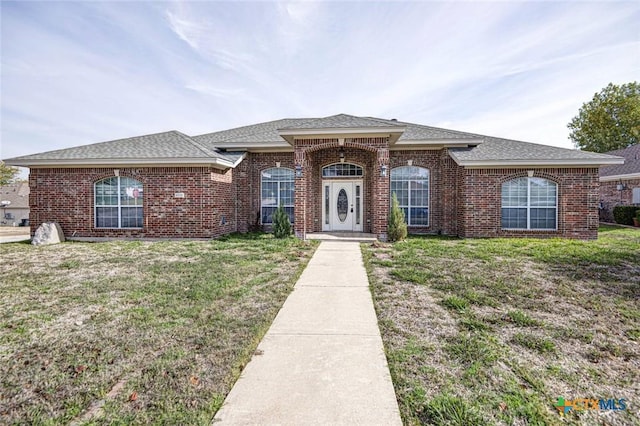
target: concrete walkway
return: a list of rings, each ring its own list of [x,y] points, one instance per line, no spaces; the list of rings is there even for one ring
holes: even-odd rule
[[[401,425],[401,419],[383,349],[382,342],[359,246],[356,242],[323,241],[319,247],[259,346],[251,361],[246,367],[215,417],[214,424],[231,425],[265,424],[296,425],[322,424]]]

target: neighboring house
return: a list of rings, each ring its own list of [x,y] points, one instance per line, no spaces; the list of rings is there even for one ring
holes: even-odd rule
[[[29,218],[30,211],[29,208],[29,183],[22,181],[0,186],[0,225],[5,226],[13,226],[24,225]]]
[[[606,153],[608,154],[625,158],[624,164],[612,165],[601,167],[599,175],[600,187],[600,219],[607,222],[614,222],[612,211],[616,205],[640,205],[640,144],[636,144],[626,148]]]
[[[324,118],[284,119],[191,137],[176,131],[136,137],[7,159],[6,164],[30,167],[32,233],[43,221],[58,221],[68,237],[161,237],[210,238],[237,231],[246,232],[257,227],[269,227],[274,210],[281,204],[290,216],[296,235],[303,238],[307,233],[344,231],[371,233],[385,240],[391,192],[395,192],[412,233],[456,235],[463,237],[560,237],[590,239],[597,238],[598,216],[598,167],[623,163],[619,157],[472,134],[386,119],[341,114]]]

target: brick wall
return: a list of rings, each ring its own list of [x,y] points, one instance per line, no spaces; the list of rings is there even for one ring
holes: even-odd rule
[[[619,181],[600,182],[599,196],[602,207],[600,211],[600,220],[608,222],[614,222],[613,213],[613,208],[618,205],[628,205],[632,204],[632,196],[633,188],[640,188],[640,178],[638,179],[630,179]],[[617,190],[617,185],[622,183],[624,186],[622,190]]]
[[[320,232],[322,229],[322,202],[323,198],[322,185],[322,167],[339,162],[338,152],[337,149],[325,149],[308,154],[310,166],[310,192],[308,198],[307,211],[308,223],[306,228],[312,232]],[[372,181],[371,176],[373,172],[373,166],[375,154],[371,152],[352,148],[345,148],[345,163],[351,163],[363,167],[363,177],[353,178],[363,180],[363,211],[362,215],[363,223],[363,232],[371,233],[372,207]],[[339,179],[350,179],[348,178],[336,178]]]
[[[292,169],[301,158],[304,164],[303,178],[296,178],[296,231],[319,232],[322,228],[322,166],[339,162],[337,139],[309,141],[296,145],[297,152],[263,153],[249,153],[236,169],[224,171],[203,167],[167,167],[119,168],[119,176],[137,179],[144,184],[143,199],[144,225],[142,229],[97,229],[94,225],[94,182],[114,175],[114,168],[33,168],[30,174],[30,220],[32,234],[43,221],[58,221],[68,237],[93,237],[210,238],[236,231],[245,232],[259,224],[260,207],[261,171],[277,165]],[[409,228],[411,233],[437,233],[467,237],[531,236],[580,238],[588,239],[597,237],[599,192],[596,168],[534,169],[534,176],[549,178],[558,184],[558,229],[553,231],[517,231],[501,229],[501,183],[509,179],[529,175],[526,169],[465,169],[456,165],[445,150],[388,151],[386,138],[345,140],[345,161],[362,166],[364,170],[363,230],[385,238],[389,204],[390,169],[405,165],[410,159],[413,165],[428,168],[430,172],[430,223],[428,227]],[[386,177],[380,176],[380,164],[387,164],[389,172]],[[174,193],[185,193],[185,198],[176,198]]]
[[[87,168],[31,169],[29,180],[30,190],[30,221],[32,235],[39,224],[46,221],[57,221],[67,237],[90,237],[205,238],[216,237],[236,230],[235,202],[236,194],[232,169],[224,172],[215,169],[194,167],[150,167],[146,168],[118,168],[121,177],[131,177],[143,183],[143,209],[144,225],[142,229],[114,229],[94,228],[94,182],[114,175],[114,168]],[[184,193],[184,198],[175,198],[175,193]]]
[[[528,176],[528,171],[523,169],[462,169],[458,175],[460,200],[460,222],[459,235],[465,237],[523,237],[527,236],[544,237],[559,237],[585,239],[597,239],[598,215],[598,168],[546,168],[544,169],[534,169],[534,176],[549,179],[558,184],[558,217],[557,230],[551,231],[533,230],[529,231],[501,230],[501,185],[504,181],[518,177]]]
[[[296,203],[295,208],[296,222],[295,227],[296,235],[301,236],[305,233],[322,231],[322,185],[321,168],[329,164],[339,162],[338,154],[340,147],[338,139],[334,138],[314,139],[294,140],[294,163],[303,165],[303,176],[296,179]],[[346,138],[344,142],[345,162],[359,165],[364,168],[363,232],[372,232],[383,238],[386,236],[386,218],[388,214],[388,189],[385,190],[385,181],[378,182],[379,172],[380,152],[388,152],[388,138]],[[388,156],[382,160],[388,162]]]
[[[407,165],[410,160],[413,166],[422,167],[429,170],[429,227],[409,227],[409,232],[415,234],[434,234],[457,235],[458,219],[457,207],[458,203],[457,184],[457,173],[458,167],[445,150],[434,150],[390,151],[390,169]]]
[[[287,168],[294,170],[293,152],[285,153],[248,153],[244,161],[235,169],[236,175],[240,175],[237,181],[237,201],[239,208],[238,232],[245,232],[256,227],[269,230],[270,226],[263,227],[261,224],[261,174],[263,170],[276,167],[276,163],[280,161],[280,167]]]

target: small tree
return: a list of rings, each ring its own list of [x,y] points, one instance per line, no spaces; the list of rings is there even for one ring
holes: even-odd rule
[[[407,225],[405,221],[404,213],[402,209],[400,209],[395,191],[392,196],[392,204],[388,222],[388,239],[392,242],[404,240],[407,236]]]
[[[17,176],[20,172],[18,168],[9,166],[4,163],[5,162],[0,161],[0,186],[3,185],[14,182]]]
[[[281,204],[276,210],[273,215],[273,220],[272,227],[275,238],[284,238],[288,237],[291,233],[291,224],[288,215]]]

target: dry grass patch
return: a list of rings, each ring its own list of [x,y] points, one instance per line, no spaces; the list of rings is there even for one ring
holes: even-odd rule
[[[363,246],[381,331],[404,421],[408,424],[464,425],[471,424],[599,424],[616,425],[639,424],[640,383],[640,231],[606,227],[601,229],[599,241],[514,239],[468,240],[414,237],[405,242],[392,245]],[[627,409],[623,411],[581,411],[561,418],[554,406],[560,396],[566,398],[627,399]]]
[[[72,422],[106,424],[208,424],[289,293],[316,246],[296,239],[276,240],[268,235],[230,236],[218,241],[74,243],[40,247],[20,243],[0,245],[0,270],[2,299],[0,303],[0,423],[57,424]]]

